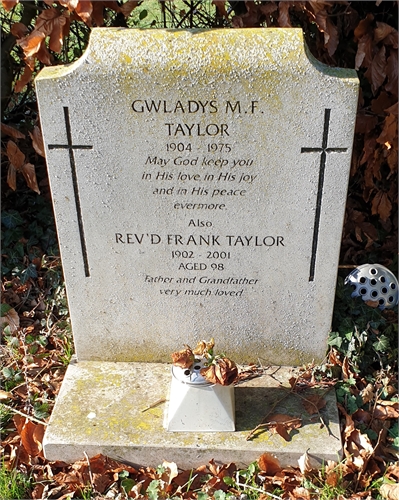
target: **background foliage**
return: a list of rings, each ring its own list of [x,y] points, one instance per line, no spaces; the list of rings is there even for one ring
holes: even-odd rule
[[[68,495],[83,498],[101,497],[103,493],[109,498],[240,498],[340,498],[399,498],[399,493],[391,483],[399,479],[398,455],[397,338],[397,317],[393,311],[381,311],[353,298],[343,284],[343,278],[352,267],[368,262],[386,265],[397,274],[397,172],[398,64],[397,1],[299,1],[147,0],[93,1],[87,0],[33,1],[1,0],[1,98],[2,254],[2,290],[1,321],[3,332],[1,349],[3,389],[0,393],[0,419],[2,423],[4,462],[0,472],[0,496],[6,498],[64,498]],[[340,262],[338,285],[329,353],[323,365],[303,367],[301,384],[295,384],[291,390],[298,390],[307,384],[334,385],[340,406],[344,455],[343,462],[328,464],[322,471],[313,471],[307,462],[306,451],[298,468],[283,469],[266,454],[245,470],[237,470],[233,463],[221,466],[211,463],[194,471],[177,471],[173,463],[165,463],[157,469],[143,467],[138,470],[102,457],[71,465],[45,462],[40,441],[65,370],[73,351],[66,300],[59,257],[34,89],[34,77],[43,66],[71,63],[83,54],[91,29],[96,26],[143,28],[194,28],[301,27],[312,54],[325,64],[357,69],[361,85]]]

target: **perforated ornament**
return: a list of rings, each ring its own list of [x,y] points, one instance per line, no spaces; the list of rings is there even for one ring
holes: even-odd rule
[[[390,270],[383,266],[378,264],[364,264],[353,270],[345,279],[345,285],[350,284],[354,289],[351,297],[361,296],[364,301],[373,301],[378,302],[380,309],[391,308],[395,307],[398,303],[398,281],[395,276]]]

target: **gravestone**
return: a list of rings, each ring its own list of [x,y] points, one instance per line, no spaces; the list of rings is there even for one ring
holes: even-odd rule
[[[159,407],[135,417],[130,413],[135,406],[161,398],[169,380],[170,352],[214,336],[218,348],[237,362],[295,366],[323,358],[330,329],[357,103],[358,81],[354,71],[327,67],[310,56],[300,29],[260,29],[193,31],[94,29],[84,56],[72,65],[43,69],[35,81],[77,358],[70,366],[45,438],[47,458],[75,459],[83,450],[112,452],[134,461],[159,457],[159,449],[180,448],[182,438],[166,436],[149,417],[159,422]],[[225,438],[199,445],[195,437],[186,438],[185,462],[193,449],[212,450],[237,448],[238,444]],[[159,446],[149,430],[156,428],[162,436]],[[104,394],[111,385],[111,399],[105,405]],[[119,401],[117,416],[109,414]],[[129,444],[118,448],[120,438]],[[248,457],[257,451],[252,443]],[[136,435],[128,438],[133,425]]]

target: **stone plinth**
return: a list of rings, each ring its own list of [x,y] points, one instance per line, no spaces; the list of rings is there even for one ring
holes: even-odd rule
[[[324,395],[328,406],[320,412],[327,427],[321,428],[319,418],[312,420],[305,410],[299,397],[289,393],[288,379],[292,376],[292,369],[286,368],[270,367],[265,375],[242,383],[235,387],[236,413],[236,432],[169,432],[162,426],[167,402],[162,402],[168,393],[171,374],[170,365],[163,364],[94,362],[73,362],[69,367],[45,436],[44,447],[45,455],[48,460],[60,460],[71,462],[84,458],[84,453],[91,457],[99,453],[138,465],[157,466],[164,460],[173,461],[185,469],[205,464],[211,459],[223,463],[234,462],[239,466],[246,466],[265,452],[275,454],[283,465],[295,465],[298,458],[307,450],[316,466],[327,460],[337,460],[341,453],[340,433],[334,391],[329,391]],[[253,440],[245,441],[250,431],[260,423],[274,406],[272,413],[281,413],[303,418],[303,427],[291,432],[291,441],[285,441],[282,437],[267,430],[256,434]]]

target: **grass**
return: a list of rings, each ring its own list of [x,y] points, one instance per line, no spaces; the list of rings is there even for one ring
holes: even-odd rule
[[[0,469],[0,498],[6,500],[18,500],[26,498],[31,485],[31,479],[25,474],[15,469],[11,470],[7,470],[2,462]]]

